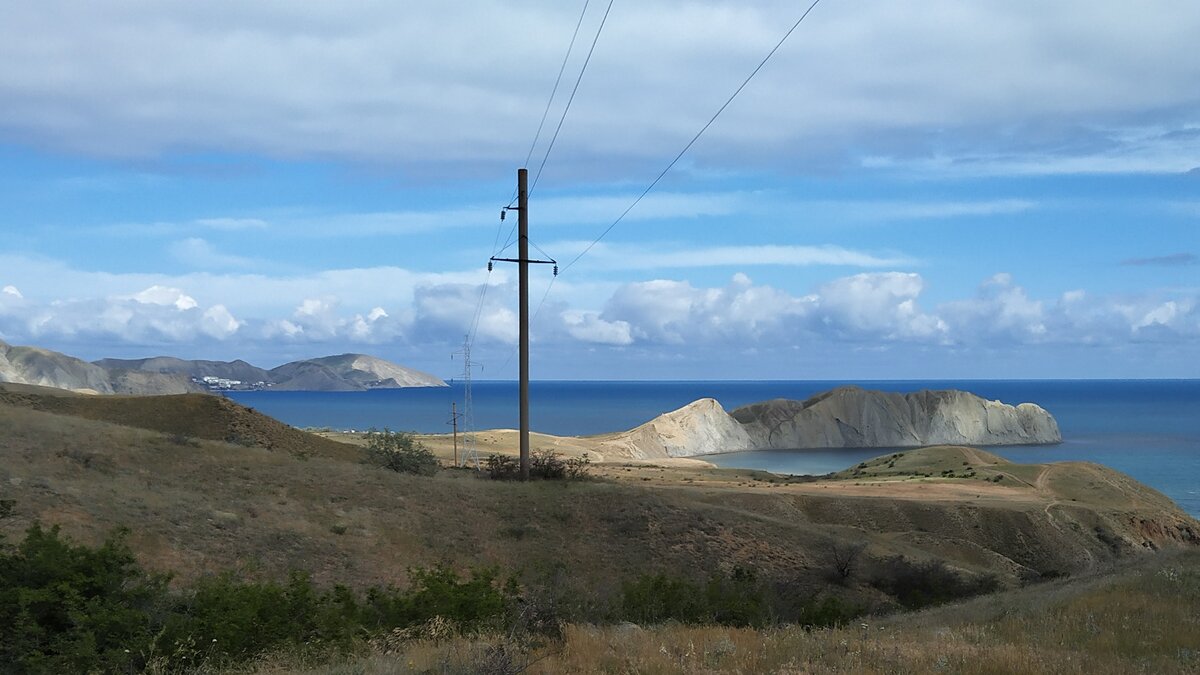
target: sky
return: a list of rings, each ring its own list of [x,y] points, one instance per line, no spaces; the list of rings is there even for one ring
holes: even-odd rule
[[[207,2],[43,0],[8,4],[0,35],[0,340],[58,350],[86,359],[173,356],[275,364],[328,354],[362,351],[450,378],[462,372],[461,347],[469,334],[479,379],[516,378],[516,269],[504,262],[487,272],[489,256],[515,257],[511,227],[498,213],[513,198],[517,167],[531,169],[530,237],[535,253],[561,263],[532,269],[534,379],[787,379],[1200,378],[1200,59],[1193,58],[1200,14],[1195,0],[1100,1],[823,0],[657,186],[600,240],[596,241],[716,112],[799,17],[808,3],[699,0],[486,1]],[[565,117],[561,117],[594,39],[596,43]],[[580,35],[562,67],[577,21]]]

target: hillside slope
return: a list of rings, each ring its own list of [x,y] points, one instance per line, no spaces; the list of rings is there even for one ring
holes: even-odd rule
[[[714,568],[752,567],[769,579],[824,586],[830,545],[840,541],[864,541],[873,560],[895,555],[943,559],[959,569],[992,573],[1009,582],[1084,570],[1151,549],[1196,545],[1199,525],[1158,494],[1124,477],[1086,467],[1004,465],[1001,460],[966,449],[914,450],[888,469],[890,455],[859,469],[859,474],[814,481],[784,479],[759,472],[610,465],[597,467],[601,480],[577,484],[489,482],[468,471],[444,471],[431,478],[395,474],[362,463],[361,451],[338,444],[316,446],[309,437],[214,396],[100,398],[6,390],[0,398],[0,490],[17,504],[16,517],[0,522],[0,530],[11,535],[33,519],[63,525],[71,535],[95,542],[115,526],[132,526],[134,547],[149,566],[176,571],[181,582],[214,570],[242,567],[278,579],[294,568],[309,571],[322,583],[376,584],[404,580],[406,567],[446,562],[459,568],[493,565],[532,573],[564,566],[579,583],[613,587],[640,571],[668,570],[701,578]],[[953,478],[933,470],[956,462],[961,468]],[[984,479],[991,471],[1009,475],[999,483]],[[239,441],[190,441],[186,436]]]
[[[447,387],[445,382],[433,375],[404,367],[378,358],[360,354],[343,354],[339,355],[292,362],[271,370],[267,381],[273,383],[273,390],[302,390],[347,391],[412,387]]]
[[[0,341],[0,382],[6,382],[58,388],[72,391],[103,394],[126,393],[169,394],[199,391],[199,387],[191,383],[188,377],[176,374],[140,372],[124,369],[109,369],[60,353],[34,347],[12,346]]]
[[[46,412],[153,431],[189,439],[204,439],[279,450],[302,456],[318,455],[349,459],[361,458],[361,452],[350,446],[303,432],[223,397],[206,394],[187,394],[160,396],[83,396],[66,394],[55,389],[7,384],[0,384],[0,405]]]

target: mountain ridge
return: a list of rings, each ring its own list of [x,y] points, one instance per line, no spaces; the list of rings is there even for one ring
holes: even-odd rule
[[[270,370],[261,368],[240,359],[232,361],[188,360],[167,356],[159,356],[140,359],[101,359],[91,363],[65,354],[31,346],[12,346],[0,340],[0,382],[44,386],[84,393],[150,395],[194,393],[217,390],[246,389],[297,391],[356,391],[410,387],[447,387],[445,382],[433,375],[368,355],[351,353],[294,361]]]

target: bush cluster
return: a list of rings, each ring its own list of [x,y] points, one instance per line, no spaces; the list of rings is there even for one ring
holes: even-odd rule
[[[590,475],[591,463],[586,454],[580,457],[566,458],[550,450],[541,449],[530,452],[530,479],[578,481],[587,479]],[[494,480],[515,480],[520,478],[519,460],[513,456],[493,454],[486,458],[485,467],[488,477]]]
[[[968,575],[959,573],[949,568],[942,560],[916,561],[897,555],[878,562],[869,582],[874,587],[894,597],[899,604],[908,609],[917,609],[995,591],[1000,584],[994,575]]]
[[[730,574],[715,573],[705,583],[661,574],[645,575],[623,585],[620,605],[616,618],[642,624],[655,624],[671,621],[689,624],[714,624],[744,627],[749,626],[758,627],[786,623],[817,627],[840,626],[862,613],[861,608],[849,604],[832,595],[818,596],[798,592],[788,587],[767,584],[751,569],[735,568]]]
[[[19,545],[0,551],[0,673],[136,672],[150,667],[166,671],[187,670],[206,664],[217,668],[243,662],[269,650],[343,650],[368,637],[398,628],[423,625],[438,616],[459,631],[503,626],[517,605],[517,588],[514,583],[501,584],[496,570],[477,570],[465,579],[446,567],[410,570],[409,588],[374,588],[361,595],[343,586],[319,591],[304,574],[293,574],[286,583],[243,581],[224,575],[204,579],[185,592],[170,591],[166,576],[147,574],[137,565],[120,532],[96,549],[74,544],[61,537],[57,528],[46,529],[34,524]]]
[[[421,475],[433,475],[439,469],[439,464],[431,451],[410,432],[394,432],[386,428],[381,431],[371,428],[366,435],[366,452],[369,463],[397,472]]]

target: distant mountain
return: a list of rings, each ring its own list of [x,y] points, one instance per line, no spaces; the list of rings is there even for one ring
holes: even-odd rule
[[[199,360],[186,360],[164,356],[133,360],[102,359],[93,363],[105,369],[180,374],[196,378],[211,377],[250,383],[271,381],[268,371],[240,360],[230,362]]]
[[[142,372],[121,368],[107,368],[60,353],[34,347],[12,346],[0,341],[0,381],[22,384],[29,384],[89,393],[106,394],[173,394],[203,391],[202,387],[193,383],[188,375],[176,373]]]
[[[104,359],[91,363],[60,353],[34,347],[19,347],[0,342],[0,382],[37,385],[88,393],[158,395],[198,392],[209,390],[258,389],[297,391],[358,391],[410,387],[447,387],[445,382],[433,375],[410,369],[369,355],[347,354],[292,362],[271,370],[266,370],[240,360],[230,362],[199,360],[187,360],[164,356],[133,360]]]
[[[371,356],[360,354],[343,354],[335,356],[317,358],[286,364],[270,371],[270,380],[276,389],[293,390],[354,390],[402,388],[407,387],[438,387],[447,386],[445,382],[433,375],[411,369]]]

